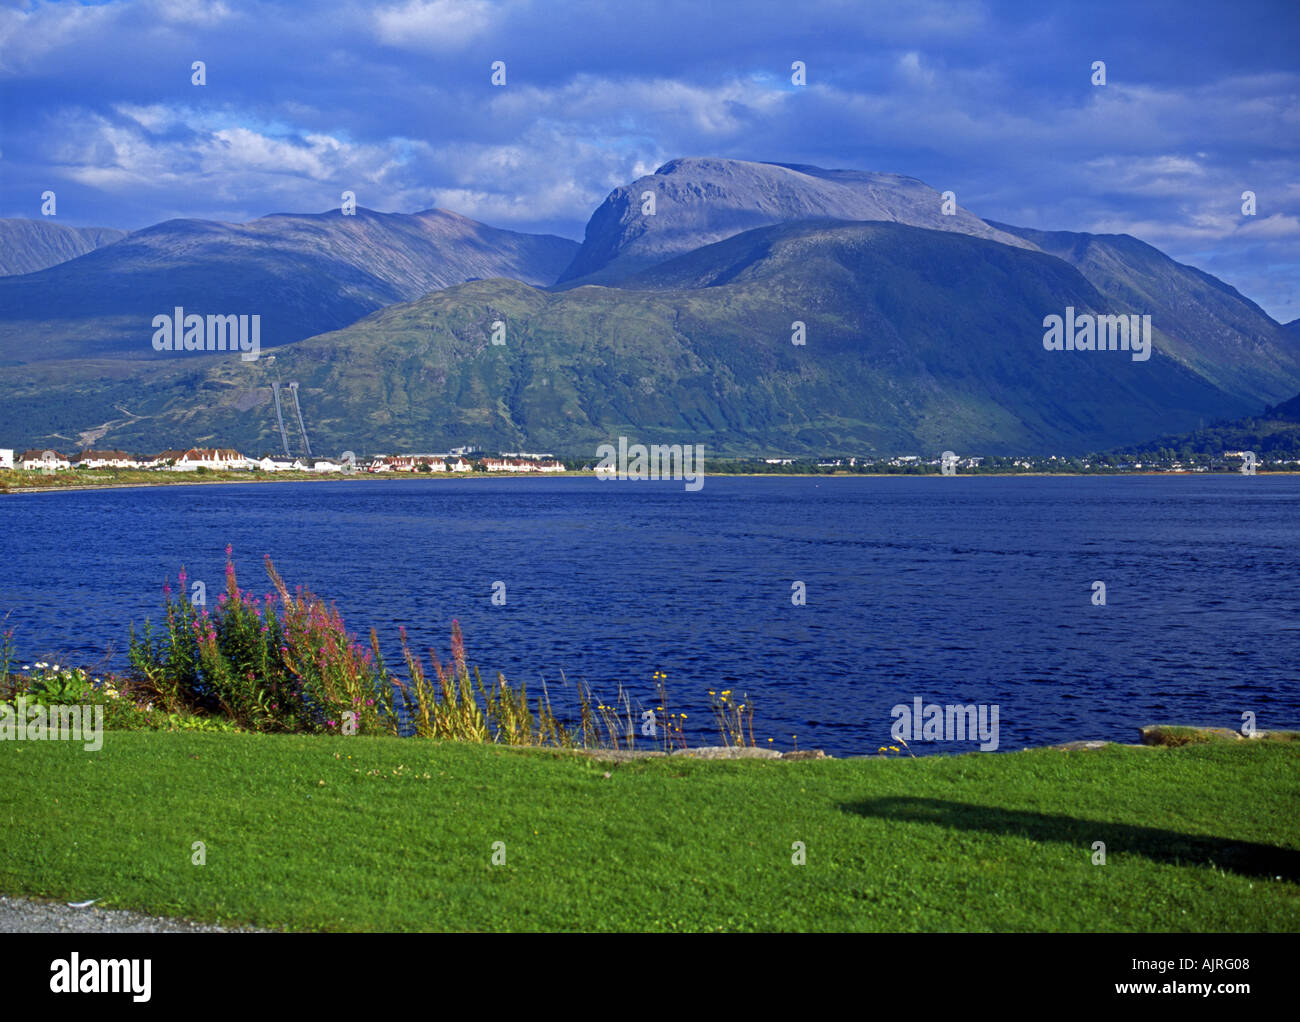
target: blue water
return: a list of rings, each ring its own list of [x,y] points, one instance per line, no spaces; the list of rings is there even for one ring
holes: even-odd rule
[[[243,587],[266,592],[261,556],[269,551],[291,588],[299,582],[335,601],[354,631],[377,627],[390,665],[398,665],[397,627],[404,624],[417,647],[447,653],[450,621],[460,619],[472,663],[535,688],[544,678],[562,707],[580,678],[610,701],[620,681],[646,706],[654,706],[653,672],[665,671],[673,709],[687,713],[690,744],[715,744],[705,692],[747,692],[755,708],[755,738],[849,756],[890,744],[891,706],[913,702],[998,704],[1001,750],[1082,738],[1134,741],[1142,723],[1185,722],[1238,727],[1249,710],[1260,728],[1300,727],[1300,477],[1219,477],[709,479],[698,493],[680,483],[565,479],[414,480],[163,487],[0,497],[0,617],[8,613],[23,663],[42,657],[77,663],[123,662],[129,622],[159,617],[161,586],[182,564],[207,585],[210,606],[222,587],[225,545],[232,544]],[[970,742],[912,744],[917,752],[973,750]],[[791,604],[791,582],[806,583],[807,606]],[[1107,606],[1091,605],[1093,580],[1107,585]],[[506,583],[506,606],[491,605],[492,583]]]

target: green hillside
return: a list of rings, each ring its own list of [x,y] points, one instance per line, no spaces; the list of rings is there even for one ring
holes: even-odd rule
[[[1045,351],[1043,316],[1069,307],[1112,312],[1110,304],[1074,269],[1057,258],[972,237],[887,223],[814,222],[757,229],[678,258],[641,276],[642,291],[588,286],[554,294],[508,280],[475,281],[385,308],[346,328],[289,345],[255,363],[182,356],[163,364],[42,365],[45,378],[0,380],[11,396],[2,430],[68,436],[110,422],[103,444],[158,447],[212,440],[254,451],[277,447],[269,382],[297,378],[314,450],[365,452],[440,448],[461,443],[504,449],[544,449],[584,456],[613,436],[704,444],[711,453],[797,452],[862,454],[951,448],[996,453],[1030,450],[1085,451],[1142,440],[1176,425],[1251,411],[1258,404],[1226,393],[1162,353],[1166,340],[1157,326],[1152,360],[1134,362],[1128,353]],[[793,322],[806,323],[806,345],[792,344]],[[506,323],[506,344],[489,342],[496,321]]]

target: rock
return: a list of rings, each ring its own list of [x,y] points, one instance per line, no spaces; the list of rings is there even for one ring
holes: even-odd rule
[[[1233,740],[1242,740],[1243,736],[1238,732],[1228,728],[1161,725],[1150,725],[1139,728],[1142,743],[1146,745],[1168,746],[1172,747],[1201,742]]]
[[[800,750],[784,753],[768,748],[737,746],[714,746],[672,750],[671,755],[690,758],[714,760],[729,759],[759,759],[814,760],[831,758],[822,749]],[[656,750],[572,749],[573,754],[586,756],[594,760],[604,762],[626,762],[649,758],[662,758],[669,754]]]
[[[573,749],[574,754],[587,756],[592,759],[603,762],[626,762],[649,758],[664,758],[666,754],[661,751],[650,750],[602,749]]]
[[[1077,740],[1070,742],[1048,746],[1048,748],[1066,751],[1094,750],[1104,748],[1112,743],[1100,740]]]
[[[782,754],[777,750],[752,747],[720,746],[722,747],[704,747],[674,750],[672,755],[703,759],[774,759],[781,758]]]

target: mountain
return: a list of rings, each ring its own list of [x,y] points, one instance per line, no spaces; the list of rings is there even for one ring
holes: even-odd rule
[[[1300,394],[1265,410],[1262,416],[1264,418],[1300,424]]]
[[[667,259],[761,226],[812,219],[888,221],[996,240],[1017,248],[1032,246],[961,209],[945,216],[941,194],[918,180],[896,175],[737,160],[673,159],[651,174],[612,191],[590,219],[582,246],[559,279],[558,287],[618,283],[630,274]],[[643,193],[655,195],[655,214],[643,215]]]
[[[144,450],[209,443],[261,450],[278,448],[270,382],[297,380],[314,451],[367,453],[453,446],[546,449],[586,457],[611,437],[703,444],[714,454],[1088,453],[1247,416],[1300,390],[1296,324],[1281,327],[1233,288],[1128,236],[1034,231],[941,212],[941,196],[913,178],[729,160],[675,160],[612,194],[590,219],[584,243],[498,231],[450,213],[275,216],[239,225],[174,220],[42,272],[0,280],[0,436],[8,446],[105,444]],[[262,360],[189,353],[152,357],[150,319],[178,304],[195,313],[262,313]],[[1045,317],[1076,314],[1151,315],[1153,356],[1140,362],[1125,352],[1048,351],[1043,348]],[[655,216],[640,215],[640,191],[656,195]],[[508,325],[504,346],[488,341],[497,320]],[[790,343],[795,321],[806,324],[807,344]]]
[[[1076,267],[1106,299],[1105,312],[1150,314],[1161,335],[1161,351],[1233,397],[1254,407],[1289,396],[1300,383],[1300,349],[1295,332],[1283,328],[1232,287],[1193,267],[1178,263],[1153,247],[1128,236],[1037,231],[980,219],[960,209],[953,215],[943,215],[941,194],[913,178],[848,170],[718,159],[679,159],[612,193],[590,218],[582,248],[557,282],[556,289],[603,283],[633,290],[709,286],[707,275],[697,282],[677,276],[664,283],[656,272],[659,264],[762,225],[824,218],[897,222],[977,237],[1052,255]],[[655,195],[655,215],[643,215],[641,195],[647,191]]]
[[[0,276],[27,274],[64,262],[119,240],[127,235],[126,231],[108,228],[76,228],[63,226],[46,219],[0,219]]]
[[[596,445],[624,435],[646,443],[703,443],[708,453],[1082,452],[1130,443],[1207,418],[1243,415],[1259,402],[1231,394],[1164,351],[1171,342],[1156,325],[1152,359],[1135,362],[1128,352],[1046,351],[1042,318],[1049,311],[1108,312],[1111,302],[1072,265],[1046,253],[955,233],[880,222],[817,221],[757,228],[641,272],[637,290],[592,286],[553,292],[498,278],[457,285],[379,311],[342,329],[298,342],[250,364],[231,356],[144,363],[101,363],[73,386],[56,364],[0,372],[0,384],[9,398],[0,431],[18,446],[100,430],[96,443],[147,450],[213,440],[254,451],[278,447],[269,383],[296,378],[313,450],[330,453],[436,449],[458,444],[594,455]],[[490,344],[491,323],[506,322],[506,344]],[[792,322],[806,324],[806,345],[792,344]]]
[[[1248,415],[1236,420],[1216,422],[1209,426],[1181,433],[1164,434],[1153,440],[1125,447],[1112,453],[1121,458],[1160,457],[1172,455],[1185,460],[1191,455],[1207,455],[1217,460],[1227,451],[1254,451],[1258,457],[1276,460],[1300,460],[1300,394],[1254,415]]]
[[[153,352],[151,319],[178,306],[196,314],[260,314],[262,347],[273,347],[343,326],[379,308],[474,278],[509,277],[540,285],[552,283],[574,254],[578,244],[568,239],[500,230],[438,208],[412,215],[357,210],[356,214],[271,215],[243,224],[174,219],[133,233],[116,243],[38,272],[0,279],[0,362],[17,363],[48,359],[115,357],[174,357]]]
[[[1069,232],[1043,232],[989,221],[997,229],[1016,236],[1073,265],[1119,310],[1151,314],[1155,326],[1166,336],[1164,351],[1228,392],[1257,398],[1256,405],[1283,399],[1296,391],[1295,376],[1300,369],[1300,334],[1291,326],[1284,328],[1234,288],[1199,269],[1178,263],[1152,246],[1127,235],[1097,235]]]

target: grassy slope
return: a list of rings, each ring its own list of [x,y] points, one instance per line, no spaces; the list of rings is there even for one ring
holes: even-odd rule
[[[1258,743],[1064,753],[1054,750],[902,760],[594,763],[569,754],[393,739],[111,732],[95,754],[74,743],[0,744],[0,891],[100,901],[101,905],[301,929],[434,929],[1289,930],[1300,928],[1299,747]],[[1090,865],[1092,841],[1107,842],[1108,865]],[[488,865],[494,841],[506,842],[507,865]],[[207,866],[189,864],[196,839],[207,842]],[[806,842],[808,865],[791,865],[793,841]]]
[[[212,482],[256,482],[284,477],[299,480],[322,477],[313,473],[270,473],[242,471],[179,472],[127,469],[81,470],[61,470],[49,475],[39,470],[0,470],[0,488],[11,491],[27,490],[74,489],[105,486],[190,484]]]

